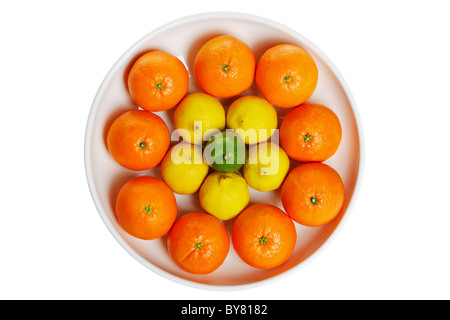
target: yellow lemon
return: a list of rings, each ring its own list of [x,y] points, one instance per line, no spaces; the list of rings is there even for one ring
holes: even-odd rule
[[[226,173],[214,172],[206,178],[199,192],[201,206],[205,211],[222,220],[228,220],[234,218],[248,205],[250,196],[247,184],[244,178],[238,174],[234,173]]]
[[[277,113],[274,107],[266,100],[258,96],[244,96],[234,101],[229,108],[227,115],[227,127],[232,129],[244,139],[246,144],[254,144],[268,140],[274,132],[278,125]]]
[[[185,195],[194,193],[199,189],[207,175],[210,167],[204,162],[202,155],[202,150],[200,146],[191,145],[191,143],[181,142],[170,149],[165,156],[161,164],[161,174],[162,178],[171,188],[175,193]]]
[[[283,182],[289,170],[290,164],[289,158],[284,150],[275,143],[265,142],[260,144],[250,147],[247,160],[243,167],[243,176],[250,187],[259,191],[271,191],[279,188]]]
[[[225,115],[225,111],[222,104],[214,97],[205,93],[198,92],[187,95],[180,103],[175,110],[174,115],[174,127],[183,138],[184,141],[196,144],[202,144],[203,141],[207,141],[214,134],[225,129],[226,120]]]

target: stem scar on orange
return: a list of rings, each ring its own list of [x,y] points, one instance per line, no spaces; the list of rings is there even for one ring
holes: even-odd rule
[[[189,79],[188,72],[184,64],[178,58],[164,51],[152,51],[141,55],[131,68],[128,77],[128,90],[134,102],[145,110],[154,112],[167,110],[176,106],[187,93],[189,85]]]
[[[314,227],[323,225],[333,220],[339,214],[344,202],[344,185],[339,175],[334,169],[327,165],[322,163],[308,163],[299,166],[289,173],[281,188],[281,198],[284,208],[290,217],[296,222],[306,226]]]
[[[301,162],[321,162],[326,160],[335,154],[340,144],[342,136],[342,128],[338,117],[332,110],[325,106],[318,104],[303,104],[289,112],[282,121],[280,128],[280,141],[283,148],[290,157]]]
[[[170,143],[170,133],[168,128],[164,121],[157,115],[147,111],[141,110],[133,110],[124,113],[115,120],[109,129],[107,136],[107,147],[112,157],[121,165],[126,168],[137,171],[146,170],[154,167],[161,162],[169,147]]]
[[[294,249],[297,239],[297,235],[294,223],[283,211],[273,205],[265,204],[256,204],[244,210],[236,219],[232,229],[232,236],[233,246],[236,252],[242,260],[253,267],[265,269],[273,268],[282,264],[290,257]]]
[[[228,255],[230,244],[228,234],[223,224],[218,219],[207,213],[194,212],[184,215],[178,219],[169,233],[167,243],[170,256],[179,267],[188,272],[196,274],[207,274],[213,272],[222,265]]]
[[[158,238],[168,233],[175,221],[178,213],[175,195],[167,184],[160,180],[154,177],[141,176],[128,181],[120,190],[116,199],[116,216],[119,223],[126,232],[137,238],[145,240],[150,240]]]
[[[318,79],[318,70],[314,60],[305,50],[297,46],[289,44],[282,44],[269,48],[262,56],[257,65],[255,78],[257,86],[263,96],[271,103],[276,106],[283,108],[289,108],[297,106],[303,103],[312,96],[317,85]]]
[[[197,53],[194,63],[194,74],[197,82],[204,91],[215,97],[222,98],[227,98],[236,96],[247,90],[253,84],[256,65],[256,60],[252,51],[244,42],[232,36],[225,35],[214,38],[206,42]]]

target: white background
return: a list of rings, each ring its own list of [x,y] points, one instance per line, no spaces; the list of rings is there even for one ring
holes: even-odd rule
[[[0,1],[0,95],[1,99],[0,148],[0,299],[370,299],[450,299],[450,168],[449,164],[450,134],[450,6],[447,1],[240,1],[102,1]],[[365,135],[366,155],[364,178],[357,202],[343,229],[323,252],[294,274],[264,286],[241,291],[221,292],[192,288],[167,280],[144,267],[123,249],[108,231],[97,212],[88,189],[84,168],[84,132],[92,101],[106,73],[122,53],[143,36],[161,25],[187,15],[209,11],[235,11],[259,15],[282,23],[296,30],[317,45],[332,60],[346,80],[358,105]]]

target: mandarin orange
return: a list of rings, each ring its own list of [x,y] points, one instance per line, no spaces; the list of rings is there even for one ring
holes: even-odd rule
[[[119,223],[126,232],[137,238],[145,240],[150,240],[158,238],[168,233],[175,221],[178,213],[175,195],[167,184],[155,177],[141,176],[128,181],[120,190],[116,199],[116,207],[115,212]]]
[[[206,213],[194,212],[182,216],[178,219],[169,233],[167,241],[168,250],[170,255],[176,264],[185,271],[196,274],[207,274],[213,272],[222,265],[228,255],[230,244],[228,234],[224,226],[220,220]]]
[[[206,42],[197,53],[194,64],[194,70],[195,78],[201,89],[215,97],[222,98],[229,98],[240,94],[247,90],[253,83],[256,64],[256,60],[252,51],[247,44],[236,38],[228,35],[222,35],[214,38]]]
[[[266,204],[256,204],[244,210],[235,220],[232,230],[232,238],[233,246],[236,252],[242,260],[253,267],[265,269],[273,268],[282,264],[290,257],[294,249],[297,239],[297,233],[293,221],[280,209],[272,205]]]
[[[297,106],[303,103],[312,96],[317,85],[318,79],[318,70],[314,60],[305,50],[300,47],[289,44],[282,44],[270,48],[264,52],[257,65],[255,78],[257,86],[262,95],[273,105],[283,108],[289,108]]]
[[[281,198],[284,208],[289,216],[296,222],[306,226],[314,227],[323,225],[331,221],[339,214],[344,202],[344,186],[340,176],[332,167],[322,163],[308,163],[299,166],[289,173],[282,186],[281,191]]]
[[[303,104],[289,112],[282,121],[280,128],[280,140],[281,144],[288,155],[295,160],[302,162],[321,162],[326,160],[336,153],[341,141],[342,133],[342,129],[338,116],[329,108],[319,104]]]
[[[108,132],[107,137],[107,147],[112,157],[121,165],[126,168],[137,171],[149,169],[154,167],[161,162],[169,147],[170,143],[170,133],[168,128],[164,121],[157,115],[147,111],[141,110],[133,110],[124,113],[115,119]]]
[[[187,93],[189,85],[189,79],[188,72],[184,64],[176,57],[164,51],[152,51],[146,53],[139,57],[130,70],[128,77],[128,89],[132,99],[137,105],[146,110],[154,112],[167,110],[176,106]]]

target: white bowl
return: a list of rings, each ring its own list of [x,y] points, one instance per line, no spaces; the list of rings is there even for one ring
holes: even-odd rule
[[[166,25],[148,34],[123,54],[114,65],[104,79],[93,102],[86,129],[85,144],[85,164],[88,183],[94,202],[103,221],[117,241],[136,259],[151,270],[167,278],[183,284],[207,289],[226,290],[242,289],[265,284],[297,271],[320,252],[331,240],[342,227],[354,203],[361,181],[364,154],[362,129],[356,106],[349,89],[335,66],[315,45],[298,33],[278,23],[259,17],[245,14],[229,13],[208,13],[186,17]],[[134,61],[145,52],[157,49],[169,52],[185,63],[190,75],[190,85],[189,92],[200,91],[192,74],[194,60],[197,50],[209,39],[220,34],[227,34],[239,38],[250,46],[258,60],[266,49],[279,43],[289,43],[301,46],[311,54],[319,69],[319,80],[316,90],[308,102],[319,103],[330,107],[339,117],[343,130],[342,141],[336,154],[325,162],[338,171],[344,183],[346,193],[343,208],[336,219],[324,226],[312,228],[295,224],[298,234],[298,240],[292,256],[281,266],[268,270],[256,269],[242,262],[231,246],[230,251],[223,265],[211,274],[205,275],[194,275],[181,270],[172,260],[168,253],[166,244],[167,236],[155,240],[147,241],[137,239],[127,234],[117,222],[114,211],[115,198],[121,186],[131,178],[142,175],[160,176],[159,166],[150,170],[137,172],[123,168],[114,161],[108,152],[105,141],[107,131],[113,120],[123,112],[137,108],[129,96],[126,85],[128,72]],[[186,196],[176,195],[180,215],[195,211],[203,211],[199,205],[198,194]],[[282,208],[279,191],[262,193],[251,189],[251,203],[269,203]],[[173,130],[173,110],[158,113],[166,122],[170,130]],[[255,84],[242,95],[259,94]],[[279,125],[284,116],[290,109],[277,109],[279,113]],[[235,99],[224,99],[223,102],[226,108]],[[233,220],[223,222],[230,232]],[[293,167],[298,164],[292,162]]]

